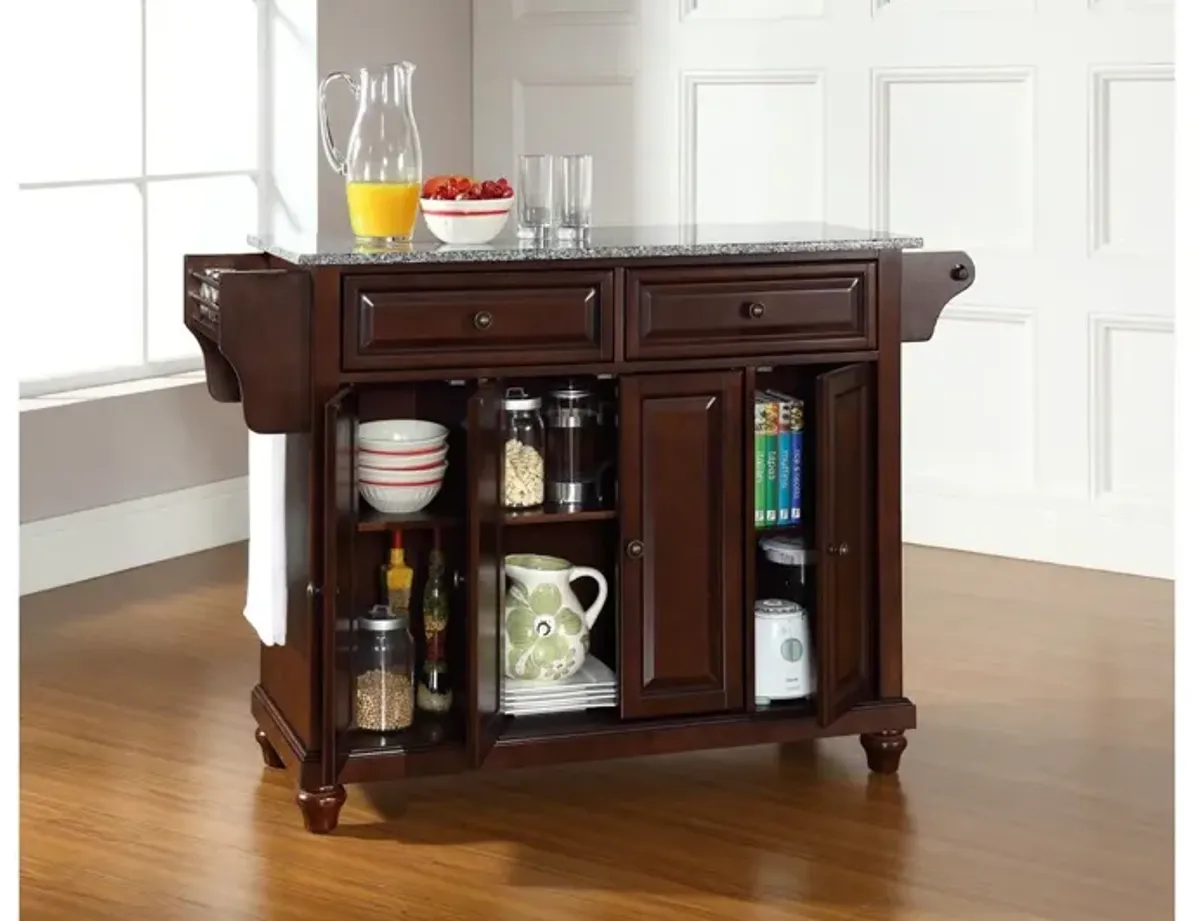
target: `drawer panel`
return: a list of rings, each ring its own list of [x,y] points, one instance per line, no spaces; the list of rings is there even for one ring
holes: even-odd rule
[[[379,370],[446,367],[481,364],[502,366],[581,361],[608,361],[613,354],[613,274],[603,271],[538,271],[529,273],[501,273],[389,274],[354,276],[345,279],[343,293],[343,367],[348,370]]]
[[[630,271],[627,276],[627,302],[631,311],[626,326],[626,356],[629,360],[781,354],[822,350],[860,350],[876,348],[875,269],[873,263],[830,263],[806,266],[711,267]]]

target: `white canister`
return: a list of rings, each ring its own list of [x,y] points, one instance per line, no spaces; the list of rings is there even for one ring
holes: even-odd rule
[[[798,603],[782,599],[762,599],[755,602],[755,705],[765,706],[776,700],[804,698],[812,694],[816,687],[816,673],[808,614]]]

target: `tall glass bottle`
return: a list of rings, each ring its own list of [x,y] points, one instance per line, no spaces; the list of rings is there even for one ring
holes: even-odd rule
[[[445,646],[446,634],[449,618],[449,600],[445,579],[445,562],[441,548],[435,545],[429,556],[429,568],[423,596],[422,613],[426,650],[425,658],[420,681],[417,688],[417,707],[425,712],[446,713],[452,705],[452,693],[446,661]]]

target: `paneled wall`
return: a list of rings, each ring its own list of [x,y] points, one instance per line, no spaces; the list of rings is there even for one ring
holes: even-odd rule
[[[1162,0],[474,0],[474,143],[476,172],[510,175],[519,151],[590,151],[596,156],[597,222],[823,220],[921,234],[929,247],[967,248],[978,265],[978,282],[946,311],[933,342],[904,347],[904,538],[913,542],[1131,572],[1170,576],[1173,439],[1173,121],[1172,6]]]

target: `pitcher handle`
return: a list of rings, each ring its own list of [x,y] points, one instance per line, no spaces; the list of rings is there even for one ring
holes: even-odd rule
[[[344,156],[338,148],[334,140],[329,121],[326,102],[327,90],[332,82],[339,79],[345,80],[349,85],[357,100],[360,93],[360,86],[347,72],[332,72],[325,77],[319,85],[319,114],[324,152],[329,163],[334,170],[341,175],[345,176],[349,170]]]
[[[592,578],[598,585],[598,594],[596,600],[584,613],[585,626],[590,630],[593,626],[607,598],[608,592],[608,584],[604,575],[594,568],[586,567],[573,567],[568,574],[568,583],[573,582],[577,579],[583,577]]]

